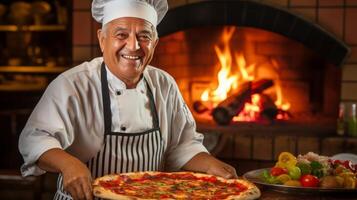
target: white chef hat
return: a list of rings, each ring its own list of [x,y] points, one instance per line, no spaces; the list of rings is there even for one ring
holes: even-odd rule
[[[95,20],[103,25],[115,19],[123,17],[134,17],[143,19],[148,21],[156,27],[160,22],[162,20],[168,9],[167,0],[93,0],[92,5],[92,15]]]

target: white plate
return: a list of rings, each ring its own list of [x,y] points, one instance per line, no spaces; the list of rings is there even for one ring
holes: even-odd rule
[[[336,160],[349,160],[353,162],[355,164],[357,164],[357,156],[356,154],[346,153],[339,153],[341,154],[337,154],[331,157],[331,159]]]

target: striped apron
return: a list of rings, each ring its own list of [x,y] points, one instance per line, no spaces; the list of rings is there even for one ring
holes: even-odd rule
[[[101,80],[102,90],[103,108],[105,131],[104,144],[98,153],[86,163],[92,175],[93,179],[107,174],[131,172],[142,171],[160,171],[162,168],[162,161],[164,149],[164,144],[160,130],[158,118],[152,92],[145,78],[144,79],[148,89],[147,95],[149,99],[151,112],[153,117],[153,128],[144,132],[132,133],[112,132],[111,130],[112,120],[111,122],[112,116],[110,108],[110,98],[105,66],[103,62],[101,69]],[[57,181],[57,190],[54,199],[57,200],[72,200],[70,194],[63,189],[63,184],[62,175],[60,174]]]

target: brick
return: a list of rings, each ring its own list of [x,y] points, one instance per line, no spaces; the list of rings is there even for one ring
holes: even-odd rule
[[[277,136],[276,138],[275,136],[274,155],[274,160],[278,160],[278,157],[281,152],[290,152],[294,154],[296,151],[296,137],[288,136]]]
[[[159,67],[163,69],[171,68],[174,63],[174,59],[172,55],[161,56],[155,55],[154,55],[155,59],[152,61],[153,65]]]
[[[74,0],[73,3],[73,8],[74,10],[79,9],[86,9],[90,10],[91,6],[91,2],[93,1],[90,0]]]
[[[317,20],[316,13],[316,9],[314,8],[292,8],[291,10],[296,12],[299,15],[303,17],[303,18],[311,21],[314,22]]]
[[[354,24],[356,24],[357,14],[357,8],[347,8],[346,11],[346,20],[345,22],[346,26],[345,30],[346,34],[345,40],[348,44],[352,44],[357,45],[357,36],[356,38],[357,32],[357,26]]]
[[[342,138],[326,138],[322,140],[322,150],[321,154],[327,156],[331,156],[336,154],[339,153],[343,152],[344,146],[344,139]]]
[[[245,173],[250,171],[253,170],[257,169],[258,167],[259,162],[251,160],[239,160],[237,166],[236,170],[238,175],[241,176]]]
[[[234,156],[233,156],[234,158],[243,159],[251,159],[251,138],[250,136],[238,135],[235,138],[235,143]]]
[[[160,39],[155,49],[155,55],[167,56],[165,55],[167,55],[166,50],[167,45],[166,42],[165,42]]]
[[[343,66],[342,75],[342,80],[345,81],[356,81],[357,83],[357,64],[347,64]]]
[[[73,30],[73,45],[87,45],[91,44],[91,38],[89,33],[87,32],[91,30],[92,30],[91,25],[91,15],[89,11],[74,11],[73,14],[73,26],[72,24]]]
[[[309,105],[310,103],[309,96],[305,93],[310,90],[309,86],[306,82],[298,81],[282,81],[281,84],[282,86],[283,100],[288,102],[292,105],[290,109],[292,113],[306,112],[306,111],[310,112],[310,108],[305,105]]]
[[[269,4],[276,5],[286,7],[287,7],[288,3],[288,0],[264,0],[264,4],[266,2],[267,3],[271,3]]]
[[[91,47],[90,46],[86,46],[82,47],[84,46],[78,47],[79,46],[74,46],[73,49],[73,60],[78,63],[79,62],[87,61],[92,59],[91,51]]]
[[[316,0],[291,0],[290,3],[291,6],[312,6],[312,7],[316,6]]]
[[[357,82],[342,82],[341,91],[341,99],[346,100],[357,100]]]
[[[343,8],[319,8],[319,12],[318,21],[320,25],[330,32],[334,34],[340,39],[342,40],[343,36],[342,37],[343,27]]]
[[[168,1],[169,9],[175,8],[181,6],[183,6],[187,4],[187,0],[170,0]]]
[[[268,137],[254,137],[253,140],[253,159],[262,160],[272,160],[272,138]]]
[[[213,67],[216,63],[220,63],[219,62],[217,58],[216,55],[210,54],[212,55],[205,53],[194,53],[189,56],[190,58],[190,64],[195,65],[203,65],[207,67],[208,66]]]
[[[159,43],[164,44],[162,43],[168,44],[172,41],[176,41],[175,40],[173,36],[176,34],[174,32],[173,34],[165,35],[166,36],[161,36],[159,39]]]
[[[189,56],[185,54],[174,54],[173,57],[173,66],[189,66]],[[187,68],[189,67],[184,67]]]
[[[301,75],[299,75],[300,71],[295,69],[282,69],[280,72],[280,77],[282,77],[287,80],[299,80],[301,77]]]
[[[357,138],[349,138],[346,142],[346,148],[344,152],[349,153],[351,153],[356,154],[357,150]]]
[[[257,167],[254,169],[260,168],[258,169],[265,168],[270,168],[275,165],[276,161],[261,161],[258,163],[258,167]]]
[[[357,6],[357,1],[355,0],[346,0],[346,5],[349,6]]]
[[[204,139],[203,143],[205,147],[206,147],[208,151],[212,153],[212,152],[217,145],[219,141],[220,134],[218,133],[205,133],[204,135]],[[181,86],[178,87],[182,88]]]
[[[171,41],[170,43],[165,45],[166,47],[166,53],[169,54],[185,53],[187,51],[186,47],[183,42],[177,41]]]
[[[208,0],[187,0],[188,4],[197,3],[206,1]]]
[[[219,146],[217,146],[216,155],[221,158],[231,159],[233,158],[234,146],[234,135],[232,134],[223,134],[221,138],[223,139],[220,142]]]
[[[319,2],[319,6],[343,6],[343,4],[344,2],[340,0],[320,0]]]
[[[298,143],[297,154],[301,154],[301,155],[305,154],[309,152],[320,153],[319,150],[319,138],[315,137],[299,137],[298,139]]]
[[[97,38],[97,33],[98,29],[101,29],[102,25],[94,20],[94,19],[91,20],[91,24],[92,32],[90,34],[91,36],[92,44],[98,44],[99,46],[98,36]]]
[[[190,72],[188,68],[185,68],[181,66],[173,66],[169,67],[165,69],[163,69],[175,78],[175,79],[179,78],[182,79],[186,79],[190,76]]]
[[[256,53],[262,55],[270,56],[275,55],[286,55],[291,53],[289,52],[287,47],[288,45],[284,43],[266,42],[257,42],[256,47]]]
[[[102,56],[102,53],[98,45],[97,48],[95,45],[93,48],[93,45],[91,50],[92,54],[93,59],[94,57],[98,57]]]
[[[175,33],[170,35],[173,40],[180,41],[184,41],[186,38],[186,31],[178,31],[180,32],[175,32]]]

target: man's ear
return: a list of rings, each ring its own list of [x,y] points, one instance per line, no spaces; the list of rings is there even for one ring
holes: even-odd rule
[[[148,60],[148,65],[150,63],[153,58],[154,53],[159,40],[159,38],[157,38],[153,43],[153,51],[151,51],[151,55],[150,53]]]
[[[98,29],[97,32],[97,36],[99,43],[102,54],[104,50],[104,36],[105,38],[104,34],[106,34],[101,30],[103,29]]]
[[[159,41],[159,40],[158,36],[156,40],[154,43],[153,48],[155,49]]]

